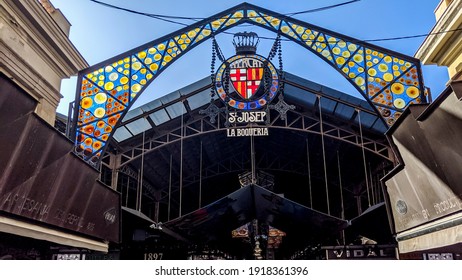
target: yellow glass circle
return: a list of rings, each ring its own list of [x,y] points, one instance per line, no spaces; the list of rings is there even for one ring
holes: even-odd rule
[[[271,23],[274,27],[275,26],[279,25],[280,21],[280,20],[275,18],[271,20]]]
[[[137,61],[138,62],[134,62],[132,65],[132,68],[136,71],[142,68],[142,64],[141,63]]]
[[[379,71],[383,72],[387,72],[388,70],[388,66],[386,64],[382,63],[378,66]]]
[[[355,44],[350,44],[348,47],[348,49],[352,52],[356,51],[357,47]]]
[[[116,81],[118,78],[118,74],[114,72],[109,75],[109,80],[112,81]]]
[[[151,60],[153,59],[149,57],[144,60],[145,64],[149,65],[150,64],[154,61]]]
[[[363,56],[358,54],[355,54],[353,58],[355,62],[359,63],[363,61]]]
[[[106,112],[104,108],[98,107],[100,108],[97,108],[94,112],[95,117],[100,118],[102,118],[105,114]]]
[[[401,109],[405,107],[405,101],[403,99],[399,98],[398,98],[394,100],[393,104],[396,108]]]
[[[410,98],[416,98],[420,95],[420,91],[417,87],[411,86],[407,88],[406,93]]]
[[[93,102],[92,98],[88,97],[84,97],[81,101],[81,107],[85,109],[87,109],[92,106]]]
[[[337,57],[336,60],[337,64],[342,65],[345,63],[345,59],[342,57]]]
[[[358,77],[355,79],[355,83],[360,86],[364,85],[365,81],[364,78],[360,77]]]
[[[212,22],[212,27],[216,29],[219,27],[220,27],[221,24],[220,21],[217,20]]]
[[[106,82],[108,83],[104,84],[104,89],[108,91],[112,90],[114,87],[114,83],[110,82]]]
[[[236,12],[234,15],[234,17],[238,18],[242,18],[243,16],[242,12]]]
[[[391,86],[391,91],[395,94],[402,94],[404,91],[404,86],[400,83],[393,83]]]
[[[94,99],[96,104],[101,104],[105,102],[106,102],[107,98],[107,97],[106,93],[102,92],[101,92],[97,94],[96,94]]]
[[[128,78],[124,76],[124,77],[121,78],[120,81],[121,84],[125,84],[128,83]]]
[[[336,43],[337,39],[334,37],[330,37],[328,40],[329,43],[332,44]]]
[[[385,73],[383,76],[383,80],[386,80],[384,81],[389,82],[393,80],[393,75],[390,73]]]
[[[162,57],[163,56],[159,54],[155,54],[154,56],[154,60],[157,61],[159,61]]]
[[[350,57],[351,53],[348,51],[344,51],[342,54],[343,57],[348,57],[346,58]]]
[[[159,66],[157,65],[159,64],[151,64],[149,67],[151,71],[157,71]]]
[[[142,85],[135,83],[137,84],[132,85],[131,89],[132,91],[132,92],[136,93],[140,91],[142,87],[140,86]]]
[[[196,36],[196,32],[194,31],[189,31],[188,34],[189,37],[192,38],[195,36]]]

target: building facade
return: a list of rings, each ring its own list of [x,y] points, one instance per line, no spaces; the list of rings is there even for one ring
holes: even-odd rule
[[[99,172],[72,154],[73,146],[71,141],[54,128],[57,107],[61,96],[59,92],[62,79],[67,78],[88,65],[69,40],[69,24],[62,14],[47,1],[17,1],[1,0],[0,12],[0,125],[1,129],[0,170],[0,259],[44,259],[82,256],[81,252],[107,252],[111,242],[117,244],[119,240],[119,194],[97,180]]]
[[[434,103],[427,104],[418,60],[302,22],[291,19],[246,3],[172,34],[169,40],[159,39],[90,68],[68,38],[70,25],[62,14],[47,0],[2,0],[0,14],[0,259],[90,259],[113,258],[137,259],[280,258],[307,259],[369,258],[396,259],[396,243],[400,258],[435,259],[461,259],[462,201],[461,179],[462,153],[458,139],[462,139],[461,78],[461,0],[442,1],[436,10],[437,24],[415,56],[425,63],[448,66],[451,78],[446,89]],[[332,65],[366,97],[365,101],[290,74],[274,67],[268,69],[268,80],[246,78],[255,86],[258,81],[274,87],[249,92],[258,99],[251,99],[246,91],[222,94],[230,88],[225,74],[207,78],[128,112],[130,105],[161,69],[215,32],[222,32],[240,21],[264,26],[305,47]],[[61,80],[77,73],[80,79],[78,87],[72,141],[54,127]],[[237,104],[258,109],[243,112]],[[242,57],[227,58],[230,66]],[[279,45],[275,42],[272,57],[276,57]],[[226,62],[219,68],[227,74]],[[61,131],[64,120],[59,117]]]
[[[387,133],[400,159],[400,164],[383,179],[389,199],[388,203],[391,221],[399,246],[400,257],[414,259],[461,259],[462,253],[461,224],[462,194],[460,174],[462,170],[462,149],[460,145],[462,121],[462,86],[461,82],[462,64],[462,0],[441,0],[435,10],[436,24],[415,54],[424,64],[435,64],[441,66],[447,66],[450,79],[447,83],[447,87],[431,105],[409,106],[401,120],[390,129]]]
[[[450,79],[449,82],[462,79],[462,35],[461,31],[462,25],[462,1],[458,0],[441,0],[434,12],[435,13],[436,23],[430,33],[416,52],[415,57],[421,60],[423,64],[429,65],[434,64],[448,67],[448,71]]]

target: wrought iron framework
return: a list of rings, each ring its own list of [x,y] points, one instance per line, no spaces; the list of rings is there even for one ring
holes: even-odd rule
[[[72,137],[75,142],[76,152],[88,162],[97,165],[109,140],[112,136],[118,124],[133,103],[152,81],[174,62],[196,46],[224,31],[243,23],[248,23],[268,29],[297,43],[318,56],[344,76],[376,109],[387,125],[391,126],[409,104],[424,103],[426,98],[419,60],[381,47],[377,46],[283,15],[247,3],[243,3],[213,16],[88,68],[79,73],[76,95],[77,108],[74,112]],[[344,137],[341,131],[327,130],[326,136],[345,139],[352,136]],[[310,126],[302,126],[302,129],[309,130]]]
[[[359,132],[343,128],[325,121],[323,123],[323,132],[320,128],[321,124],[318,116],[313,116],[292,110],[291,109],[284,120],[281,119],[281,114],[277,111],[277,116],[272,119],[268,125],[253,125],[254,128],[263,127],[271,129],[282,129],[298,131],[321,135],[351,144],[358,147],[364,146],[364,149],[387,160],[392,161],[393,157],[391,153],[388,144],[381,141],[374,140],[363,137],[362,140]],[[181,128],[177,127],[160,135],[151,138],[143,144],[136,145],[125,151],[121,151],[121,167],[139,158],[144,154],[153,152],[155,150],[180,141],[183,137],[183,140],[209,133],[220,133],[225,134],[228,127],[224,125],[227,117],[224,112],[220,112],[217,117],[217,121],[213,123],[205,116],[197,117],[184,124],[184,133],[182,137],[181,132]]]

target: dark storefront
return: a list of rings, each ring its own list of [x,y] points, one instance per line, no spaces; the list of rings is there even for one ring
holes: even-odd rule
[[[107,251],[109,242],[115,244],[119,243],[120,199],[118,193],[97,180],[99,173],[72,153],[73,144],[63,135],[34,114],[36,103],[14,84],[2,74],[0,78],[0,158],[0,196],[1,226],[4,237],[1,242],[3,256],[10,258],[50,258],[61,244],[64,248],[86,248],[90,251]],[[37,246],[26,246],[35,240],[37,240]]]

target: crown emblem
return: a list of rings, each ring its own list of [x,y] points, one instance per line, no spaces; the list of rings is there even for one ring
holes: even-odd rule
[[[239,55],[243,55],[256,54],[256,52],[257,46],[259,42],[259,38],[257,34],[253,32],[239,32],[234,35],[233,42],[234,47],[235,45],[236,54]]]

